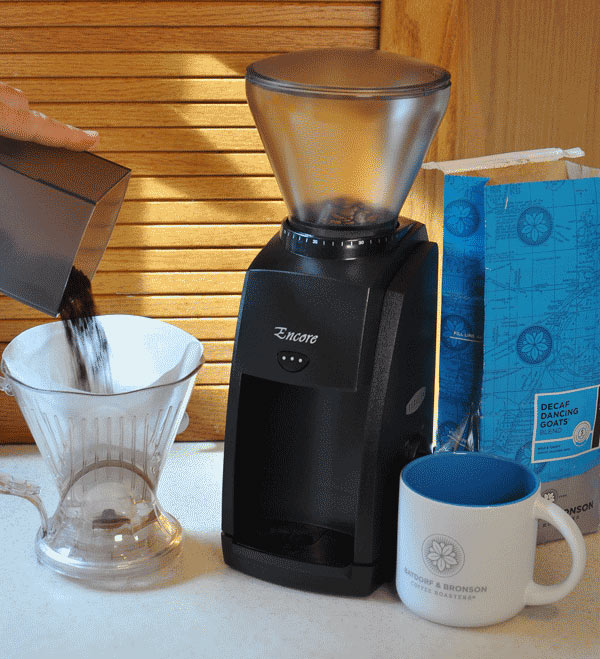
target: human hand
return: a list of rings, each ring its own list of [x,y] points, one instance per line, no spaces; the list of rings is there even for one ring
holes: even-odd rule
[[[0,136],[7,137],[18,140],[36,142],[45,145],[80,151],[94,148],[98,145],[99,137],[98,132],[81,130],[72,126],[63,124],[37,111],[30,110],[28,100],[23,92],[4,83],[0,82]]]

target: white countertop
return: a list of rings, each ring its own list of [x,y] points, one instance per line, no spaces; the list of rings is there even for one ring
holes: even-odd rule
[[[391,584],[383,586],[367,599],[322,595],[281,587],[243,575],[223,564],[220,546],[220,515],[222,452],[221,444],[191,443],[174,445],[158,488],[162,506],[181,521],[185,535],[181,556],[171,569],[168,581],[162,587],[116,592],[89,588],[54,573],[36,562],[33,543],[40,521],[34,506],[16,497],[0,496],[0,545],[3,549],[0,565],[0,659],[107,657],[111,659],[198,658],[338,658],[433,659],[445,657],[530,659],[555,657],[600,658],[600,533],[587,536],[588,566],[582,582],[570,596],[554,605],[527,608],[516,618],[496,626],[477,629],[453,629],[422,620],[404,608]],[[57,498],[50,474],[34,446],[0,446],[0,471],[40,483],[45,503],[52,514]],[[537,580],[545,584],[563,578],[569,566],[567,543],[562,541],[538,547]]]

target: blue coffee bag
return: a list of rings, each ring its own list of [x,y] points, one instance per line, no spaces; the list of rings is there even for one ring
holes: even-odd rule
[[[438,445],[464,444],[466,427],[477,428],[472,447],[530,464],[543,482],[542,494],[568,511],[584,532],[595,531],[599,526],[600,428],[600,179],[596,177],[490,185],[485,177],[446,175],[444,187],[444,245],[438,422]],[[540,526],[540,542],[560,537],[551,526],[544,524]],[[565,172],[573,177],[584,170],[569,163]]]

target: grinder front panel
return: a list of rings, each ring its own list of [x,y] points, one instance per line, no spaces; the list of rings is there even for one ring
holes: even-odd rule
[[[238,547],[251,547],[255,554],[276,556],[326,570],[346,570],[352,563],[362,455],[362,424],[368,400],[360,386],[367,318],[374,299],[368,288],[343,280],[286,271],[250,269],[247,275],[233,361],[227,425],[225,475],[233,487],[224,489],[223,530]]]
[[[246,282],[234,361],[241,372],[275,381],[310,387],[333,387],[343,390],[356,389],[369,290],[348,282],[290,272],[250,270]]]

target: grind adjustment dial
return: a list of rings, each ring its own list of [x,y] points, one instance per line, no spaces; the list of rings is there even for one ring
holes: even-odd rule
[[[286,249],[298,255],[318,258],[347,260],[381,253],[394,248],[409,230],[413,223],[404,223],[391,230],[367,234],[351,230],[315,228],[311,234],[291,224],[289,220],[283,221],[280,232],[280,237]]]

